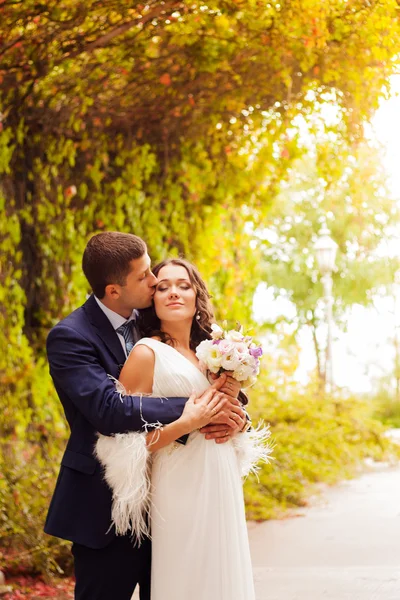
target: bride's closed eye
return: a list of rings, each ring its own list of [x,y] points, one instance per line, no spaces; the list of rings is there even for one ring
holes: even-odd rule
[[[157,291],[161,292],[166,291],[169,289],[168,286],[164,286],[162,285],[157,287],[156,286],[156,291]],[[183,290],[187,290],[191,289],[191,285],[187,284],[180,284],[178,287]]]

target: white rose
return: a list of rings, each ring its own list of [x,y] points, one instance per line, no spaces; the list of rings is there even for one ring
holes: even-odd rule
[[[211,372],[216,373],[221,367],[222,355],[219,349],[218,345],[214,344],[210,347],[208,354],[205,358],[204,361]]]
[[[221,340],[218,345],[219,351],[220,349],[221,354],[228,354],[232,352],[235,348],[235,344],[232,341],[228,340]]]
[[[204,363],[209,370],[214,373],[218,372],[221,366],[221,353],[218,347],[218,344],[216,344],[211,340],[205,340],[199,344],[196,350],[196,355],[202,363]]]
[[[230,340],[234,342],[242,342],[243,340],[243,334],[238,331],[234,330],[230,330],[226,335],[226,339]]]
[[[259,363],[259,361],[250,355],[246,355],[241,357],[241,363],[244,367],[248,367],[252,369],[254,371]]]
[[[206,365],[209,371],[210,371],[213,373],[218,373],[221,367],[221,362],[219,358],[215,359],[210,359],[210,357],[207,361]]]
[[[248,348],[245,343],[241,342],[236,342],[235,345],[236,352],[239,354],[242,359],[243,360],[247,358],[247,356],[249,356],[248,352]]]
[[[230,371],[234,371],[240,364],[240,359],[238,354],[234,348],[230,351],[230,352],[223,354],[221,360],[221,365],[225,370]]]
[[[214,340],[217,339],[222,339],[224,334],[223,329],[218,325],[214,323],[214,324],[211,325],[211,329],[212,331],[211,335]]]
[[[197,346],[196,351],[196,355],[201,361],[206,362],[210,353],[210,351],[214,343],[210,340],[204,340]]]
[[[243,381],[248,379],[253,376],[253,367],[242,363],[234,370],[233,375],[234,378],[239,381]]]

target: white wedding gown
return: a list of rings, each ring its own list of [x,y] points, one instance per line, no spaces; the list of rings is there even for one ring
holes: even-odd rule
[[[196,431],[190,434],[186,445],[174,443],[154,453],[151,474],[152,497],[151,502],[152,571],[151,600],[255,600],[240,469],[237,454],[232,442],[218,444]],[[199,369],[171,346],[149,338],[145,338],[137,342],[153,349],[155,356],[153,395],[168,397],[187,397],[194,391],[199,395],[209,387],[209,382]]]
[[[145,514],[150,514],[152,546],[152,567],[151,600],[255,600],[254,589],[241,479],[262,460],[268,461],[271,449],[267,442],[270,433],[268,427],[239,434],[226,443],[218,444],[196,431],[190,434],[185,446],[176,442],[151,454],[148,450],[145,433],[130,432],[109,437],[100,435],[96,447],[96,455],[104,467],[105,477],[113,492],[112,521],[118,535],[131,534],[139,540],[149,532]],[[163,397],[189,397],[194,390],[199,395],[209,387],[209,382],[196,366],[171,346],[150,338],[143,338],[137,343],[146,345],[154,351],[155,363],[152,396]],[[153,397],[143,395],[142,402],[151,402]],[[117,387],[123,401],[124,392],[117,381]]]

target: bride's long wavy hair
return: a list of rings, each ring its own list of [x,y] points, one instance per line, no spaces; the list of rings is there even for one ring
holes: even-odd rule
[[[211,339],[211,325],[214,320],[213,310],[210,301],[211,297],[204,282],[195,266],[186,260],[179,258],[167,259],[157,264],[152,270],[156,278],[162,268],[167,265],[175,265],[184,267],[188,273],[189,279],[196,293],[196,312],[192,324],[190,336],[190,346],[192,350],[195,350],[199,343],[206,339]],[[139,311],[138,325],[141,332],[145,337],[158,336],[162,342],[174,345],[174,341],[169,335],[162,331],[160,321],[156,314],[153,303],[151,307]]]

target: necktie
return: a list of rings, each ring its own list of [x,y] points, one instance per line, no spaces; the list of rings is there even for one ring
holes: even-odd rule
[[[126,321],[126,322],[116,329],[116,332],[120,334],[124,338],[126,350],[128,356],[136,342],[137,338],[135,324],[134,320]]]

